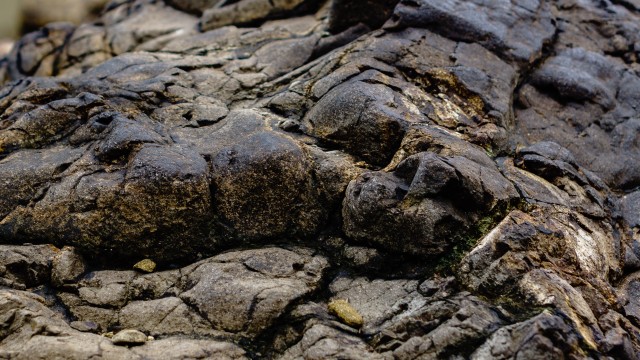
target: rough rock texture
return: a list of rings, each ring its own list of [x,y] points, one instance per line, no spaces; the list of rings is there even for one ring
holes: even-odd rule
[[[80,25],[54,23],[24,36],[0,63],[0,304],[0,358],[237,359],[640,359],[640,148],[640,66],[640,5],[633,1],[233,0],[119,0],[109,2],[98,20]],[[137,334],[136,345],[114,338],[122,329]],[[144,259],[155,268],[137,266]]]
[[[213,358],[240,359],[245,358],[245,352],[232,343],[210,340],[188,340],[172,338],[149,342],[143,346],[129,349],[127,347],[117,346],[108,338],[100,335],[80,332],[69,327],[62,317],[45,306],[42,298],[29,292],[10,290],[0,290],[0,315],[3,320],[3,330],[0,334],[1,340],[0,356],[11,359],[58,358],[80,359],[93,357],[98,358],[136,359],[155,358],[177,359],[192,358]]]

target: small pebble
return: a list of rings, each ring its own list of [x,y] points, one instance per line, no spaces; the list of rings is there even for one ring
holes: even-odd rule
[[[345,324],[354,328],[358,328],[362,327],[364,322],[362,317],[357,311],[357,310],[350,305],[347,300],[341,299],[337,299],[329,302],[328,307],[329,313],[335,315],[339,320]]]
[[[145,259],[140,261],[133,266],[134,269],[142,272],[151,273],[155,270],[156,266],[156,264],[153,260],[149,259]]]
[[[144,344],[147,340],[147,336],[143,333],[137,330],[133,329],[125,329],[115,334],[112,338],[113,343],[117,345],[123,345],[127,346],[132,345],[139,345]]]

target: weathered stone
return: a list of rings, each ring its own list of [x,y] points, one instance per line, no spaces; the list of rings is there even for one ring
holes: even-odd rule
[[[534,143],[543,140],[554,141],[572,151],[578,163],[582,166],[597,174],[610,186],[626,188],[633,188],[637,182],[638,175],[635,169],[628,166],[628,159],[635,159],[639,151],[634,138],[638,124],[632,115],[637,104],[637,98],[635,90],[640,82],[637,76],[627,72],[614,58],[578,47],[561,51],[557,56],[548,61],[532,75],[531,83],[521,88],[519,95],[522,106],[516,113],[518,132],[517,138],[522,138],[524,143]],[[564,103],[571,103],[570,107],[565,107]],[[544,109],[540,113],[535,109]],[[547,131],[551,126],[554,131]]]
[[[99,271],[87,274],[78,284],[79,286],[78,293],[81,299],[89,304],[100,306],[108,306],[110,307],[121,306],[127,301],[127,290],[129,282],[137,275],[132,271]]]
[[[6,286],[21,290],[41,285],[49,282],[51,278],[51,263],[53,258],[58,254],[59,250],[51,245],[30,245],[22,246],[0,245],[0,281],[2,286]]]
[[[148,342],[145,345],[132,348],[131,351],[140,357],[153,359],[156,358],[181,359],[188,358],[206,358],[226,360],[240,360],[249,358],[244,350],[238,346],[230,342],[217,341],[213,340],[199,340],[176,338],[169,338]]]
[[[280,359],[312,359],[335,358],[363,359],[383,359],[383,356],[374,352],[363,340],[355,336],[344,333],[330,327],[323,325],[316,325],[306,331],[301,341],[286,352]]]
[[[357,309],[357,313],[360,319],[364,319],[364,326],[361,331],[368,334],[373,334],[380,330],[385,322],[391,320],[396,316],[405,316],[417,307],[424,304],[423,298],[416,290],[418,281],[402,280],[386,280],[378,279],[371,281],[361,277],[356,278],[340,277],[332,281],[329,288],[336,298],[349,299],[348,305],[352,308]]]
[[[469,42],[476,42],[499,54],[504,58],[527,63],[532,63],[541,55],[543,46],[552,39],[555,30],[551,7],[547,2],[541,1],[520,2],[516,1],[506,1],[499,3],[486,3],[482,1],[465,1],[453,0],[443,1],[421,0],[417,1],[407,0],[401,1],[395,12],[395,26],[418,26],[428,28],[447,37],[460,41]]]
[[[52,269],[51,280],[53,285],[58,287],[62,286],[66,283],[72,282],[82,275],[86,270],[86,265],[85,261],[81,255],[75,251],[75,249],[71,247],[64,247],[60,252],[55,255],[52,261]]]
[[[355,154],[362,157],[369,162],[378,165],[386,164],[399,145],[407,125],[405,119],[411,116],[411,109],[404,107],[402,103],[398,106],[394,98],[400,96],[384,85],[373,85],[360,82],[352,82],[338,86],[325,95],[307,115],[305,119],[305,132],[320,139],[340,144]],[[354,137],[358,139],[368,139],[364,143],[360,141],[353,141]]]
[[[223,6],[214,6],[204,11],[200,25],[203,30],[209,30],[221,27],[227,25],[241,25],[277,17],[284,13],[292,13],[299,12],[306,7],[313,6],[316,0],[276,0],[272,1],[258,0],[241,0],[236,2],[223,2]]]
[[[227,253],[196,265],[183,281],[191,286],[180,297],[184,302],[194,307],[211,322],[213,329],[234,333],[241,333],[251,336],[255,336],[271,325],[282,315],[287,306],[315,290],[327,264],[325,258],[299,255],[291,251],[275,248],[267,248],[260,250]]]
[[[84,332],[97,332],[98,330],[98,326],[96,323],[89,321],[74,321],[69,324],[73,329]]]
[[[640,282],[638,278],[638,274],[634,273],[629,276],[624,282],[621,286],[621,289],[628,300],[628,302],[624,307],[626,313],[628,318],[633,321],[635,325],[640,327],[640,303],[638,300],[638,294],[640,291]]]
[[[197,1],[191,0],[168,0],[167,2],[172,5],[182,10],[189,12],[194,12],[201,13],[205,10],[210,8],[217,4],[221,0],[195,0]]]
[[[423,152],[408,157],[399,163],[392,173],[382,171],[365,173],[350,183],[343,206],[344,228],[346,234],[357,240],[375,244],[391,251],[427,255],[438,255],[457,245],[462,245],[472,231],[471,226],[481,220],[480,214],[488,215],[501,212],[518,196],[512,184],[505,179],[488,157],[481,152],[475,152],[483,155],[475,161],[463,156],[442,156],[429,152]]]
[[[626,195],[621,199],[621,204],[623,215],[628,224],[632,227],[636,228],[640,226],[640,192],[636,191]]]
[[[539,358],[554,359],[563,358],[572,345],[576,345],[578,337],[562,319],[547,312],[545,312],[529,320],[502,328],[497,331],[471,355],[471,359],[483,359],[495,357],[506,358],[517,358],[530,359]]]
[[[26,359],[35,358],[84,359],[92,357],[99,357],[125,359],[155,358],[182,359],[186,356],[228,359],[245,359],[245,351],[231,343],[211,340],[195,340],[170,338],[147,342],[147,335],[137,332],[136,343],[146,342],[144,345],[130,348],[115,345],[109,338],[95,334],[79,332],[71,328],[56,314],[42,304],[43,299],[30,293],[10,290],[0,290],[0,318],[6,319],[7,330],[0,330],[0,356],[10,358]],[[119,340],[114,335],[115,341]],[[16,313],[22,314],[16,317]]]
[[[163,335],[207,335],[213,333],[210,323],[202,318],[199,314],[191,309],[179,299],[175,297],[162,298],[162,299],[143,301],[137,301],[131,302],[122,308],[119,313],[119,324],[124,327],[138,329],[143,332],[154,336]]]

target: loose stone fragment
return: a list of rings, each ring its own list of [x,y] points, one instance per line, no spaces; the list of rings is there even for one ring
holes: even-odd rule
[[[361,328],[364,322],[363,318],[356,309],[355,309],[349,304],[347,300],[341,299],[337,299],[329,302],[328,307],[329,312],[339,318],[341,322],[349,326],[356,328]]]
[[[134,269],[142,272],[151,273],[155,270],[156,266],[156,263],[150,259],[145,259],[140,261],[133,266]]]
[[[70,282],[76,279],[86,271],[86,265],[82,256],[72,247],[65,247],[52,259],[52,268],[51,279],[53,284],[58,287],[62,286],[66,283]]]
[[[98,330],[98,326],[95,322],[89,321],[74,321],[70,323],[70,325],[73,329],[84,332],[95,332]]]
[[[147,336],[143,333],[137,330],[133,329],[125,329],[115,334],[112,338],[113,343],[117,345],[139,345],[144,344],[147,340]]]

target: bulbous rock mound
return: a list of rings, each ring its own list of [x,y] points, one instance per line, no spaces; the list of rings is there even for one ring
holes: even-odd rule
[[[56,22],[24,36],[0,63],[0,320],[0,358],[121,359],[493,359],[640,359],[640,168],[640,5],[633,1],[281,0],[112,0],[96,21],[78,26]],[[154,265],[144,272],[136,265],[142,260]],[[124,334],[135,334],[135,341],[123,341]]]

